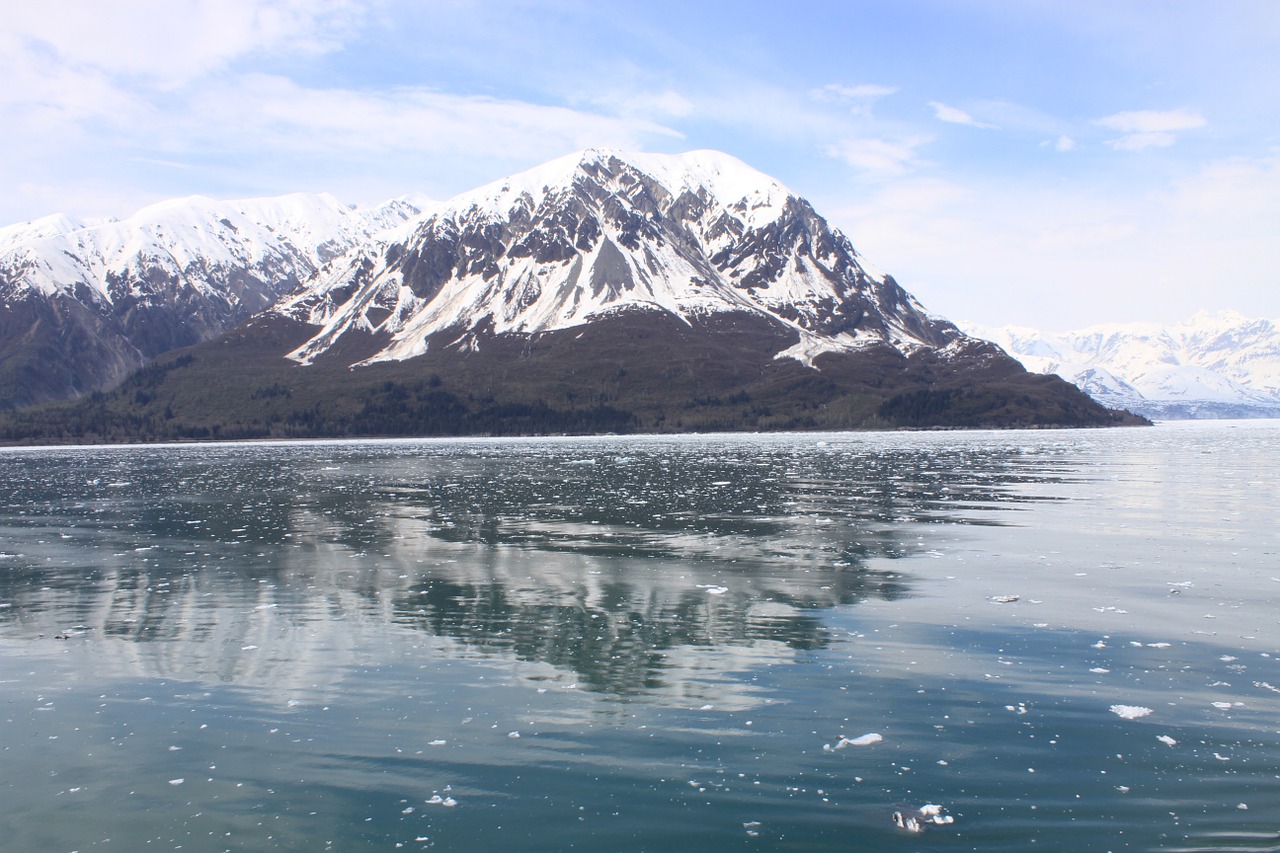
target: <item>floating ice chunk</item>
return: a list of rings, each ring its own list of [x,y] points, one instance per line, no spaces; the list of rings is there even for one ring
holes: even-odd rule
[[[444,739],[437,739],[430,741],[428,745],[433,746],[441,746],[446,744],[448,742]]]
[[[1233,662],[1239,659],[1235,656],[1229,655],[1223,655],[1218,659],[1223,662]]]
[[[1233,707],[1233,703],[1228,702],[1216,701],[1211,703],[1214,707],[1220,710],[1228,710]]]
[[[824,751],[831,751],[837,749],[842,749],[848,746],[869,746],[883,741],[883,736],[878,733],[868,733],[852,739],[842,736],[834,746],[830,744],[824,745]]]
[[[759,837],[759,832],[758,828],[761,824],[760,821],[748,821],[741,824],[749,837]]]
[[[729,591],[727,587],[721,586],[706,586],[705,589],[708,594],[715,595],[721,595],[726,593]]]
[[[929,824],[940,825],[947,825],[954,822],[954,818],[944,813],[943,807],[936,804],[926,804],[918,808],[902,805],[896,806],[892,816],[893,824],[900,829],[913,833],[922,832]]]
[[[1161,735],[1157,736],[1157,740],[1167,745],[1167,746],[1172,747],[1176,745],[1177,741],[1173,738],[1167,735]]]
[[[1106,674],[1110,672],[1110,670],[1106,668],[1100,667],[1095,667],[1088,670],[1092,673],[1099,674]]]
[[[1235,807],[1239,810],[1248,810],[1248,805],[1242,802]]]
[[[875,733],[868,733],[848,741],[849,745],[858,746],[866,746],[881,742],[883,739],[882,735]]]
[[[1140,706],[1116,704],[1110,706],[1110,711],[1124,719],[1132,720],[1144,717],[1153,713],[1152,709]]]
[[[992,596],[988,599],[995,603],[1012,603],[1018,601],[1021,597],[1018,595],[1010,594],[1008,595],[998,595]]]
[[[449,796],[443,797],[439,794],[434,794],[431,798],[425,801],[426,804],[433,805],[439,805],[445,807],[453,807],[457,805],[457,801],[453,797]]]
[[[512,731],[507,733],[507,737],[510,739],[517,739],[521,737],[519,731]]]
[[[1171,647],[1171,643],[1165,642],[1158,642],[1154,643],[1148,643],[1147,646],[1151,648],[1156,648],[1160,649],[1167,648]]]
[[[185,779],[183,778],[175,778],[177,779],[172,779],[167,782],[171,785],[180,785],[184,783]]]

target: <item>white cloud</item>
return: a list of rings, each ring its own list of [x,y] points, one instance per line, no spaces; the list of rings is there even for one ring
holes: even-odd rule
[[[851,86],[837,83],[830,83],[811,91],[809,96],[816,101],[846,104],[854,115],[869,117],[875,102],[880,99],[894,94],[898,91],[897,87],[874,84],[863,84]]]
[[[1106,144],[1117,150],[1140,151],[1150,148],[1162,148],[1171,146],[1178,141],[1174,132],[1204,127],[1207,123],[1203,116],[1185,109],[1167,111],[1135,111],[1118,113],[1095,120],[1095,124],[1125,133],[1121,138],[1106,140]]]
[[[894,141],[875,138],[848,138],[827,146],[825,150],[828,155],[844,161],[868,177],[885,178],[903,175],[920,165],[915,153],[917,148],[931,140],[925,136],[915,136]]]
[[[1208,123],[1202,116],[1184,109],[1167,111],[1135,111],[1118,113],[1095,120],[1096,124],[1121,132],[1139,134],[1177,131],[1203,127]]]
[[[671,89],[655,91],[621,89],[596,93],[580,99],[578,103],[599,108],[610,114],[633,117],[643,117],[657,119],[682,118],[695,112],[695,104],[682,94]]]
[[[897,87],[874,84],[863,84],[852,86],[835,83],[831,83],[814,90],[812,94],[815,99],[822,100],[855,100],[874,99],[888,96],[894,94],[898,91]]]
[[[1075,140],[1065,134],[1059,136],[1054,145],[1055,150],[1059,152],[1068,152],[1074,150],[1077,146]]]
[[[974,176],[949,180],[909,176],[872,187],[854,205],[835,197],[829,207],[822,198],[813,199],[819,210],[828,213],[872,263],[890,273],[931,310],[948,317],[998,325],[1012,323],[1062,329],[1121,320],[1179,321],[1202,309],[1234,308],[1252,316],[1275,316],[1270,272],[1280,266],[1280,160],[1280,150],[1265,157],[1222,160],[1157,189],[1122,182],[1106,189],[1090,184],[1025,185],[1015,180],[999,182]]]
[[[995,129],[995,125],[982,122],[974,118],[964,111],[937,101],[930,101],[929,105],[935,110],[935,117],[939,120],[944,122],[965,125],[977,128],[988,129]]]
[[[1132,151],[1139,151],[1156,147],[1169,147],[1176,143],[1177,138],[1174,134],[1167,132],[1148,132],[1131,134],[1112,140],[1107,140],[1106,144],[1117,150]]]
[[[646,150],[655,140],[679,139],[682,135],[667,125],[640,115],[617,115],[496,98],[450,94],[415,86],[369,92],[351,89],[306,87],[285,77],[264,74],[222,75],[183,88],[183,97],[159,110],[151,100],[128,95],[103,83],[103,100],[124,108],[119,115],[93,112],[93,103],[71,103],[69,93],[59,109],[45,108],[41,124],[23,118],[25,133],[0,141],[0,182],[12,188],[0,204],[6,222],[60,210],[83,215],[122,215],[131,211],[120,207],[85,209],[102,198],[83,191],[86,178],[120,181],[122,198],[135,205],[139,196],[136,176],[144,173],[160,195],[189,193],[258,195],[297,190],[326,190],[350,201],[374,201],[413,190],[448,195],[577,149],[596,146]],[[0,102],[0,115],[22,112]]]
[[[469,153],[478,157],[510,157],[514,154],[544,152],[552,156],[574,148],[592,145],[642,148],[644,136],[680,137],[677,131],[649,120],[620,118],[567,108],[477,96],[461,96],[420,88],[404,88],[375,93],[344,89],[317,89],[304,87],[286,78],[259,74],[235,78],[229,85],[208,87],[192,105],[181,144],[199,144],[198,135],[212,129],[230,141],[244,143],[253,140],[286,152],[294,148],[343,153],[413,151],[425,156],[435,153]]]
[[[89,68],[170,87],[226,65],[235,58],[252,52],[279,51],[310,53],[334,49],[364,15],[361,6],[349,0],[130,0],[118,3],[87,3],[74,0],[46,0],[40,3],[17,3],[6,9],[5,31],[31,53],[50,52],[62,63],[73,68]]]

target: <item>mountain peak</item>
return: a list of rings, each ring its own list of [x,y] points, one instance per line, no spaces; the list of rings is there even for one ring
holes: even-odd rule
[[[628,152],[607,148],[588,148],[552,160],[546,163],[457,195],[445,202],[444,209],[456,214],[481,212],[495,218],[505,218],[518,203],[537,209],[549,194],[568,191],[580,181],[589,181],[615,191],[630,178],[644,176],[672,196],[679,197],[685,190],[697,195],[702,191],[726,203],[744,202],[753,219],[775,218],[785,200],[794,195],[781,183],[728,154],[712,150],[697,150],[678,155]]]
[[[951,322],[930,315],[890,277],[866,267],[848,239],[780,182],[719,151],[670,155],[588,148],[437,204],[398,199],[371,207],[345,207],[326,194],[226,201],[195,197],[154,204],[129,219],[91,226],[55,219],[0,234],[22,245],[0,256],[0,309],[20,348],[0,348],[0,407],[71,396],[117,384],[132,369],[178,348],[194,347],[127,381],[110,405],[148,409],[117,424],[71,414],[79,428],[51,421],[19,427],[26,438],[92,429],[98,436],[212,436],[382,434],[461,432],[826,428],[951,425],[1106,424],[1123,422],[1060,380],[1030,376],[996,347],[963,335]]]
[[[372,361],[413,359],[432,345],[477,345],[477,334],[536,334],[579,326],[619,311],[658,311],[688,323],[705,316],[748,313],[764,317],[795,341],[781,353],[810,364],[820,353],[886,343],[899,350],[944,346],[961,335],[950,323],[931,317],[890,278],[865,268],[848,240],[778,181],[719,151],[695,151],[679,155],[624,153],[608,149],[586,149],[457,196],[421,219],[410,237],[354,254],[278,307],[279,312],[322,328],[291,356],[307,364],[325,352],[351,329],[373,332],[384,340]]]

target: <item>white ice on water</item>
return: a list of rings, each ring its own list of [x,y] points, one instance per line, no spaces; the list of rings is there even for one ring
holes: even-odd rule
[[[850,739],[842,736],[834,745],[830,744],[824,744],[823,751],[830,751],[842,749],[848,746],[857,746],[861,747],[868,746],[884,741],[881,734],[872,732]]]
[[[1117,704],[1110,705],[1111,712],[1121,717],[1121,718],[1130,720],[1142,718],[1153,713],[1152,709],[1140,706]]]
[[[944,813],[943,807],[936,804],[926,804],[916,809],[909,807],[899,807],[893,812],[892,819],[895,826],[908,832],[917,833],[922,832],[928,824],[941,825],[947,825],[954,822],[954,818]]]

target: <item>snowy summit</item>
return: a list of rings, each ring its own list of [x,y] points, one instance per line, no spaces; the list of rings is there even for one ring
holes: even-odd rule
[[[460,195],[431,211],[407,240],[366,246],[327,266],[309,287],[279,304],[276,311],[321,327],[321,331],[291,356],[308,364],[353,329],[389,336],[389,342],[368,361],[408,359],[423,354],[436,334],[453,333],[449,344],[479,346],[483,334],[535,334],[574,327],[623,309],[661,311],[685,319],[734,311],[761,315],[793,332],[799,341],[785,353],[808,363],[820,352],[854,349],[878,341],[902,349],[943,346],[963,336],[950,324],[931,317],[890,278],[865,265],[848,240],[778,181],[721,152],[697,151],[681,155],[631,154],[592,148]]]

